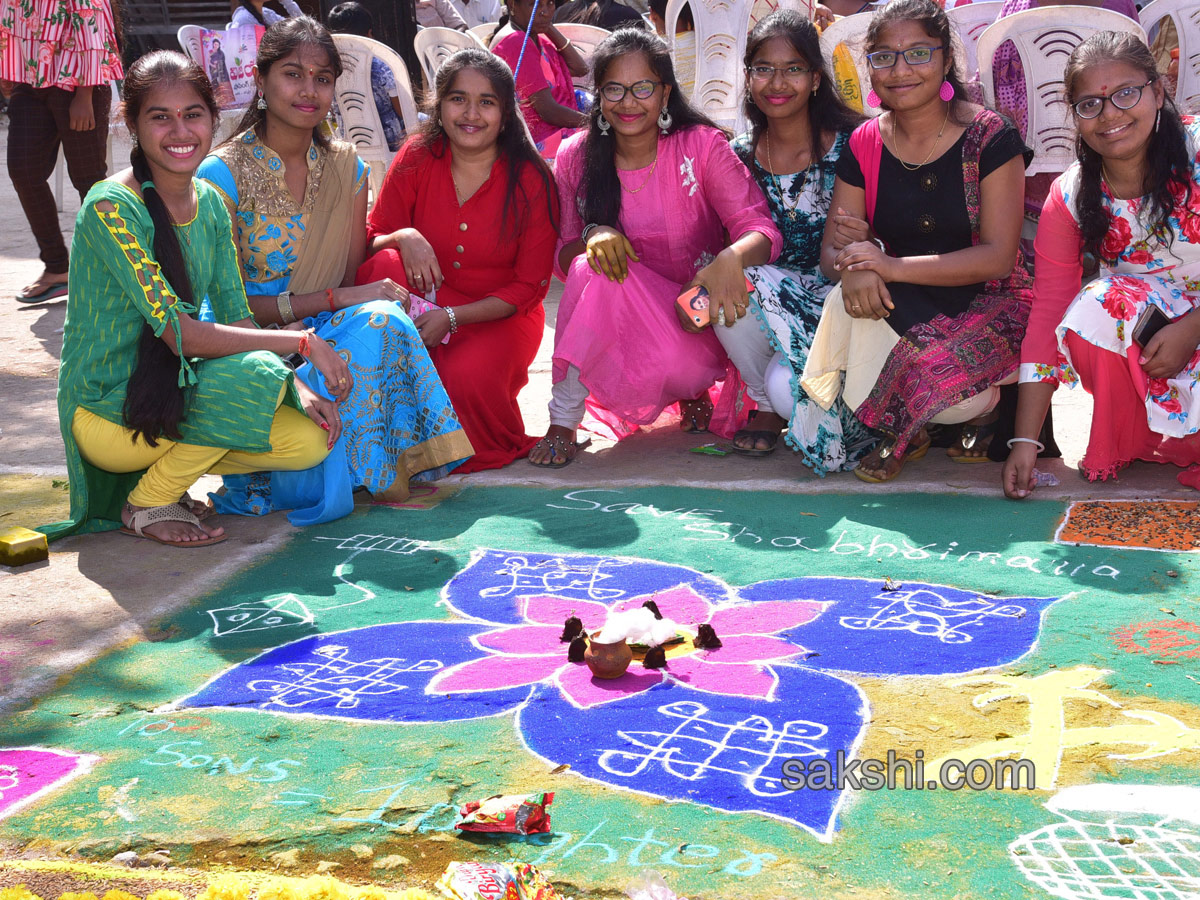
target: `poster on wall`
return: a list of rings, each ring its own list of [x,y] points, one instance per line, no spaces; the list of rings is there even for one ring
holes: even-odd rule
[[[265,30],[261,25],[244,25],[222,31],[203,30],[201,34],[202,64],[212,83],[215,97],[221,109],[245,108],[253,101],[255,94],[255,85],[253,73],[258,44]]]

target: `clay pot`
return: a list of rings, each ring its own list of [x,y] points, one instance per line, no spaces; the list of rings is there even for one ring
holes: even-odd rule
[[[600,643],[589,639],[589,644],[583,658],[595,678],[614,679],[624,674],[633,658],[632,650],[625,640],[609,643]]]

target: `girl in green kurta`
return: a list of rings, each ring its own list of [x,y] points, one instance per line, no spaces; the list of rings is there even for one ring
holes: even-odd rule
[[[71,492],[71,520],[41,529],[51,537],[113,528],[177,546],[198,546],[224,540],[224,530],[199,521],[185,491],[200,475],[308,468],[322,460],[341,428],[336,403],[348,394],[351,376],[343,360],[324,342],[301,330],[258,331],[250,317],[224,204],[215,190],[192,176],[211,145],[218,107],[204,73],[181,54],[162,51],[145,56],[130,69],[124,88],[126,121],[135,140],[130,169],[94,186],[78,214],[72,250],[71,279],[59,381],[59,422],[66,445]],[[333,402],[296,383],[279,356],[300,352],[322,373]],[[205,295],[211,300],[217,322],[201,323],[192,317]]]

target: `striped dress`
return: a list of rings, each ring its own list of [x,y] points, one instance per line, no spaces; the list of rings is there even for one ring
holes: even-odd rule
[[[83,533],[120,527],[120,507],[143,473],[112,474],[84,462],[70,430],[78,407],[121,426],[127,385],[136,365],[140,337],[147,323],[159,337],[169,323],[178,336],[179,313],[194,315],[197,309],[176,297],[152,256],[154,227],[144,202],[128,188],[113,181],[101,181],[90,190],[78,214],[71,251],[70,283],[58,388],[59,425],[66,448],[70,485],[70,520],[41,529],[53,539],[75,532]],[[257,351],[210,359],[181,359],[179,382],[186,392],[186,413],[180,428],[185,443],[258,453],[270,451],[269,436],[281,387],[292,380],[291,373],[274,353]],[[217,192],[203,181],[193,180],[198,197],[196,218],[176,228],[195,298],[209,297],[217,323],[229,324],[250,318],[226,208]],[[284,401],[299,410],[299,398],[291,386]],[[99,208],[106,200],[114,209],[109,213]]]

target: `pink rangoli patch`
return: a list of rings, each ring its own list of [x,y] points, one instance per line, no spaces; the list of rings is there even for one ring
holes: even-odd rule
[[[73,778],[90,770],[100,757],[41,748],[0,748],[0,820],[12,814],[41,796]]]
[[[473,642],[490,655],[446,669],[431,680],[427,692],[435,694],[496,690],[547,681],[554,683],[574,706],[586,708],[645,691],[668,677],[698,690],[724,695],[768,699],[774,695],[777,677],[767,666],[806,655],[806,649],[776,635],[815,619],[825,604],[815,601],[765,601],[742,606],[716,607],[689,586],[685,585],[609,605],[589,600],[568,600],[551,596],[531,596],[519,601],[523,622],[478,635]],[[559,640],[566,618],[578,615],[588,633],[602,628],[607,615],[637,608],[652,598],[664,616],[683,625],[711,624],[724,645],[717,651],[695,650],[685,655],[671,657],[667,670],[646,669],[636,660],[624,676],[608,681],[593,678],[585,664],[567,662],[567,645]]]

